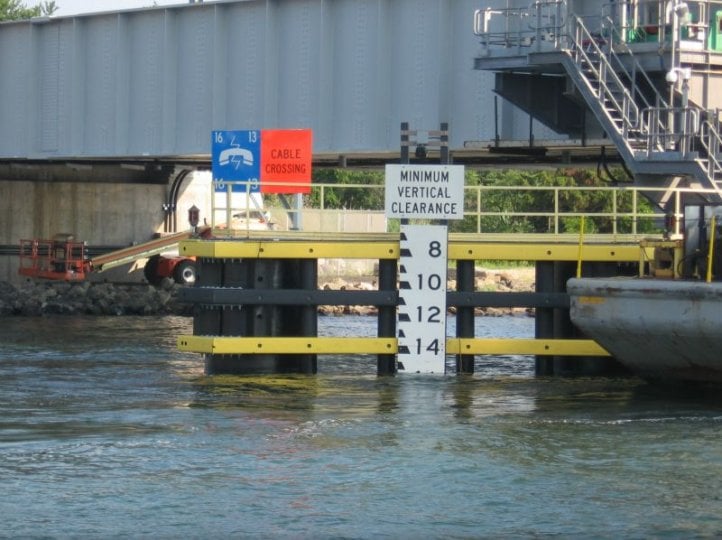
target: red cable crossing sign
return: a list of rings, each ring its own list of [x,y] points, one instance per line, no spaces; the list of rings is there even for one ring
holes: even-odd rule
[[[260,181],[261,193],[310,193],[311,189],[312,167],[312,130],[307,130],[281,129],[277,130],[261,130],[261,160]]]

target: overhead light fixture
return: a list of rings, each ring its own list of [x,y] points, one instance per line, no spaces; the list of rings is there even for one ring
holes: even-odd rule
[[[682,19],[686,17],[689,13],[689,7],[687,3],[685,2],[681,2],[677,4],[676,4],[674,8],[675,13],[678,18]]]
[[[673,68],[669,70],[665,76],[665,80],[670,84],[675,84],[679,79],[680,74],[684,82],[685,81],[689,81],[692,75],[691,68]]]

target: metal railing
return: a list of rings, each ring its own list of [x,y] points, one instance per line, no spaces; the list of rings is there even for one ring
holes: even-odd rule
[[[722,163],[719,161],[722,153],[722,137],[719,131],[720,124],[718,119],[720,114],[715,110],[713,114],[709,114],[706,120],[700,125],[700,143],[705,153],[705,157],[702,161],[703,165],[706,161],[708,175],[717,186],[722,189],[720,185],[722,173]]]
[[[570,235],[576,237],[579,231],[580,222],[583,217],[588,225],[588,237],[618,237],[622,235],[634,237],[662,232],[663,215],[654,212],[643,196],[643,192],[664,191],[666,190],[630,187],[610,187],[492,186],[471,186],[466,188],[465,216],[476,221],[476,234],[489,233],[486,226],[492,218],[508,220],[510,232],[516,231],[521,234],[542,234],[558,236]],[[502,193],[519,193],[520,198],[534,201],[519,208],[493,208],[494,201],[508,201],[508,197],[498,196]],[[575,207],[575,194],[595,195],[596,210],[580,210]]]
[[[474,33],[480,37],[483,46],[530,47],[544,42],[553,43],[563,42],[565,35],[572,33],[565,28],[568,9],[567,0],[548,0],[544,1],[532,1],[529,6],[497,9],[490,7],[474,11]],[[610,21],[618,31],[613,43],[650,43],[663,44],[671,42],[673,35],[669,2],[657,0],[621,0],[600,4],[598,14],[577,14],[587,22],[589,27],[599,29],[602,36],[606,21]],[[687,12],[680,24],[679,41],[693,49],[703,47],[711,29],[709,16],[717,9],[722,8],[722,2],[706,0],[687,0]],[[497,23],[497,19],[503,19],[503,24]]]
[[[589,90],[593,92],[607,114],[610,125],[614,126],[627,142],[630,130],[641,130],[640,122],[641,117],[639,108],[632,96],[630,91],[610,62],[607,56],[600,46],[605,42],[603,37],[593,35],[586,27],[581,17],[574,16],[574,38],[571,43],[571,56],[581,75],[587,83]],[[607,102],[619,115],[623,126],[617,126],[607,109]],[[616,53],[609,47],[609,55],[613,57]]]
[[[642,111],[644,125],[648,126],[645,133],[647,141],[646,148],[647,158],[655,152],[666,151],[673,151],[678,152],[681,159],[686,160],[694,159],[697,155],[693,153],[696,140],[700,131],[700,110],[693,107],[652,107]]]
[[[671,42],[673,31],[671,21],[671,2],[665,2],[658,0],[622,0],[602,5],[602,10],[605,17],[609,17],[613,19],[623,41],[631,44],[642,43],[664,44]],[[703,46],[710,29],[710,14],[717,8],[722,7],[722,3],[708,0],[686,0],[687,13],[683,21],[680,38],[684,43],[697,44],[698,48]],[[694,44],[689,46],[694,49]]]
[[[537,50],[541,49],[545,43],[551,48],[558,48],[563,42],[567,33],[565,20],[566,14],[566,0],[533,1],[529,7],[497,9],[491,8],[479,9],[474,12],[474,34],[481,38],[482,47],[499,46],[506,48],[516,48],[520,49],[535,46]],[[492,25],[492,19],[503,19],[503,25]]]
[[[630,90],[633,100],[643,108],[649,108],[656,107],[665,108],[670,106],[657,90],[655,85],[626,42],[623,35],[619,31],[613,19],[607,16],[601,18],[603,35],[608,35],[611,39],[606,48],[609,54],[610,61],[614,70],[622,73],[631,84]],[[646,92],[654,93],[654,103],[648,99]],[[631,63],[631,70],[627,67],[627,63]],[[643,89],[640,83],[644,83],[646,89]],[[625,62],[620,56],[624,55]]]
[[[586,220],[586,241],[616,241],[633,242],[646,237],[661,237],[665,230],[665,220],[670,219],[678,225],[682,222],[684,210],[682,204],[685,194],[712,194],[717,191],[711,189],[617,186],[548,186],[479,185],[465,187],[464,222],[450,222],[450,231],[471,233],[490,238],[501,237],[507,238],[511,235],[535,237],[545,236],[555,241],[577,241],[581,218]],[[399,220],[384,217],[384,184],[311,184],[311,195],[304,195],[304,207],[291,211],[301,213],[301,223],[309,224],[298,232],[347,233],[382,233],[398,231]],[[377,191],[377,196],[371,197],[378,202],[368,208],[341,208],[338,202],[338,189],[350,190]],[[288,210],[274,204],[272,199],[267,199],[265,208],[273,215],[276,226],[272,232],[288,231],[290,224],[298,221],[282,217]],[[672,201],[670,215],[665,215],[651,204],[645,196],[659,201],[661,195]],[[241,236],[248,231],[242,230],[234,233]],[[677,235],[680,230],[665,231]],[[222,235],[231,233],[223,230]]]

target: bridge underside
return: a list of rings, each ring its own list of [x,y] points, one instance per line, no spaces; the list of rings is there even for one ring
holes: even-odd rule
[[[125,159],[141,157],[192,156],[209,152],[211,130],[312,128],[315,153],[370,153],[396,151],[399,144],[399,124],[408,121],[412,129],[436,130],[443,121],[449,124],[450,149],[463,149],[466,141],[494,138],[494,108],[489,98],[493,78],[474,71],[469,64],[478,46],[469,26],[475,0],[381,0],[372,2],[351,0],[253,0],[198,3],[60,18],[45,18],[0,24],[0,158],[69,159],[115,157]],[[527,116],[505,108],[505,124],[525,133]],[[551,138],[551,133],[538,126],[538,138]]]
[[[193,159],[161,160],[133,157],[121,161],[114,159],[45,160],[41,159],[0,160],[0,180],[9,181],[70,182],[151,184],[169,184],[178,165],[194,168],[202,168],[202,162]],[[209,165],[206,158],[205,169]]]
[[[138,156],[95,158],[40,159],[0,159],[0,181],[82,182],[99,183],[168,184],[179,170],[208,170],[211,166],[209,153],[181,156],[164,156],[158,157]],[[453,163],[482,168],[486,167],[509,166],[522,168],[562,166],[570,164],[595,167],[602,161],[610,163],[620,161],[615,148],[608,141],[596,140],[583,142],[578,140],[562,141],[515,141],[467,141],[466,147],[450,152]],[[314,154],[313,159],[313,168],[334,168],[383,169],[387,163],[400,163],[400,151],[347,153],[329,152]],[[439,163],[439,151],[429,148],[425,158],[415,158],[412,150],[411,163]]]

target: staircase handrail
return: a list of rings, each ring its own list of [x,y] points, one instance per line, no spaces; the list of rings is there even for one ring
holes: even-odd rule
[[[713,182],[717,175],[716,173],[722,172],[722,164],[718,158],[720,154],[720,149],[722,149],[722,136],[719,131],[719,124],[716,113],[714,116],[715,119],[714,123],[707,118],[702,123],[700,127],[700,144],[706,151],[708,162],[708,167],[707,174]]]
[[[629,91],[613,69],[609,61],[597,42],[597,38],[591,34],[582,21],[581,17],[574,15],[573,19],[575,24],[575,34],[572,39],[574,62],[580,65],[580,55],[587,63],[596,76],[600,86],[600,92],[604,92],[604,97],[610,101],[622,116],[624,127],[622,134],[626,137],[629,128],[639,128],[640,112]],[[585,50],[583,45],[586,41],[589,47],[599,57],[600,65],[604,67],[604,74],[596,70],[591,59]],[[623,95],[623,101],[621,105],[609,88],[605,73]]]
[[[649,128],[644,134],[647,139],[646,149],[647,153],[668,151],[673,150],[679,152],[684,159],[689,158],[696,135],[699,131],[701,111],[696,107],[689,106],[672,108],[668,107],[648,107],[642,110],[643,123]],[[672,129],[674,125],[678,125],[678,129]],[[677,121],[669,121],[670,117]]]
[[[647,73],[631,49],[622,37],[610,16],[606,16],[602,20],[603,29],[609,30],[611,39],[609,46],[610,55],[616,59],[619,67],[631,81],[633,86],[633,96],[638,95],[643,104],[643,108],[656,107],[667,108],[669,105],[661,94],[657,91],[656,87]],[[638,89],[637,82],[637,76],[641,76],[648,85],[650,89],[654,91],[657,99],[657,103],[650,103],[644,94]],[[626,67],[619,57],[616,49],[620,49],[627,54],[633,65],[633,73],[630,74]]]
[[[610,42],[608,46],[610,58],[614,58],[616,66],[621,70],[630,81],[632,98],[634,102],[641,105],[643,109],[660,108],[669,108],[669,104],[659,92],[644,68],[619,32],[611,17],[605,15],[602,19],[602,29],[609,31]],[[660,116],[653,117],[658,122],[654,125],[644,122],[646,116],[642,115],[640,130],[643,134],[647,133],[648,142],[652,140],[649,132],[655,131],[661,132],[665,130],[665,126]],[[655,103],[651,103],[640,89],[637,82],[640,76],[651,91],[653,91],[656,99]],[[628,70],[617,51],[619,48],[632,63],[632,74]],[[651,152],[654,147],[648,146],[647,151]]]

